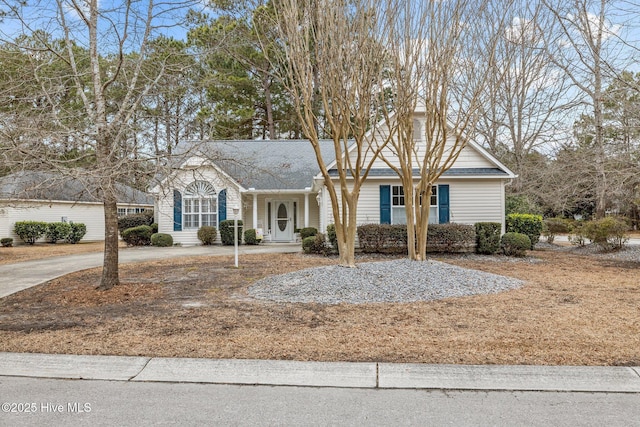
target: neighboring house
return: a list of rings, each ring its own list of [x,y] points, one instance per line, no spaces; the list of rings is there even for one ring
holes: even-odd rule
[[[263,231],[266,242],[294,242],[296,229],[312,226],[322,231],[333,222],[329,196],[318,168],[314,151],[310,143],[303,140],[250,140],[246,141],[216,141],[203,143],[196,154],[186,156],[170,175],[161,180],[150,190],[155,199],[155,213],[160,232],[171,234],[175,243],[198,244],[197,231],[201,225],[217,226],[221,220],[234,218],[233,207],[238,209],[238,219],[243,220],[245,229],[254,228]],[[504,232],[505,186],[516,175],[475,142],[469,141],[455,164],[433,187],[430,222],[435,223],[457,222],[470,224],[487,221],[502,223]],[[399,178],[382,160],[378,160],[361,190],[357,215],[358,223],[404,223],[404,197]],[[332,141],[321,141],[322,156],[331,169],[336,160]],[[416,125],[421,126],[420,117],[416,114]]]
[[[62,176],[53,172],[23,171],[0,178],[0,237],[13,237],[15,244],[20,244],[20,239],[13,231],[15,222],[28,220],[50,222],[65,222],[84,223],[88,229],[82,241],[97,241],[104,240],[104,211],[102,202],[97,198],[95,189],[87,188],[86,184],[77,179]],[[118,185],[118,215],[142,212],[147,209],[153,209],[153,198],[145,193],[124,185]]]

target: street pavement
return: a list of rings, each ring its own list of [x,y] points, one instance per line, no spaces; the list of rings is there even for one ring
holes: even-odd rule
[[[392,364],[388,363],[310,362],[262,360],[230,360],[5,353],[0,353],[0,425],[40,425],[53,420],[55,425],[115,425],[156,424],[271,425],[276,424],[325,425],[329,424],[416,425],[434,424],[477,425],[604,425],[640,425],[640,367],[529,366]],[[102,253],[52,258],[0,267],[0,295],[4,296],[70,272],[101,265]],[[196,246],[188,248],[146,248],[121,251],[121,263],[200,255],[233,255],[233,248]],[[298,252],[300,247],[295,245],[244,247],[241,254],[252,252]]]

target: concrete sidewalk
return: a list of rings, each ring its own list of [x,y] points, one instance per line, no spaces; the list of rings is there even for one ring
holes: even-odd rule
[[[54,257],[12,264],[0,265],[0,298],[4,297],[28,288],[76,271],[102,266],[103,260],[103,251],[83,254]],[[119,252],[120,263],[128,263],[194,256],[217,256],[234,254],[234,246],[214,246],[166,247],[140,247],[122,248]],[[267,244],[251,246],[243,245],[239,247],[239,256],[251,253],[293,253],[301,251],[301,244],[297,243],[290,244]],[[242,265],[242,258],[238,261]]]
[[[45,378],[147,382],[298,386],[352,388],[479,390],[634,393],[640,393],[640,367],[609,367],[457,365],[396,364],[368,362],[312,362],[232,359],[228,360],[102,356],[60,355],[20,353],[0,353],[0,376],[15,376]]]

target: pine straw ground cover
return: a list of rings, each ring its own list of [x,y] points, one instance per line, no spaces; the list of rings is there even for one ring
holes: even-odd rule
[[[14,247],[0,247],[0,265],[3,265],[32,260],[58,256],[79,254],[91,252],[101,252],[104,248],[104,242],[81,242],[76,244],[60,243],[55,244],[45,243],[37,243],[33,245],[28,245],[20,244]]]
[[[271,303],[252,300],[247,295],[247,287],[261,277],[336,262],[332,259],[296,254],[245,255],[240,270],[230,268],[233,259],[224,257],[203,257],[121,266],[122,285],[108,292],[94,291],[99,279],[99,269],[83,271],[13,295],[0,300],[0,351],[186,357],[274,359],[334,361],[373,361],[473,364],[629,365],[640,365],[640,262],[618,261],[564,251],[533,251],[528,258],[516,260],[497,257],[443,257],[444,261],[461,266],[519,278],[527,282],[522,288],[502,293],[407,304],[332,305]]]

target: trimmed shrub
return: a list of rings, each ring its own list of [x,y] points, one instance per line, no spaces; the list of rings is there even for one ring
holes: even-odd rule
[[[508,256],[512,256],[521,257],[525,255],[525,251],[531,248],[531,242],[528,236],[521,233],[509,232],[502,236],[501,243],[501,248],[504,254]]]
[[[300,236],[302,240],[303,240],[308,237],[315,236],[318,232],[317,228],[311,227],[307,227],[300,229]]]
[[[151,244],[152,228],[148,225],[143,225],[134,227],[127,229],[122,232],[122,239],[130,246],[147,246]]]
[[[480,222],[475,224],[476,238],[476,252],[480,254],[485,254],[489,255],[494,254],[500,250],[501,224],[496,222]]]
[[[45,235],[47,242],[55,244],[59,240],[63,240],[68,236],[71,231],[71,226],[69,223],[61,222],[55,222],[51,223],[48,223]]]
[[[219,227],[221,241],[223,245],[234,245],[234,220],[224,220],[220,222]],[[237,220],[238,226],[238,244],[241,244],[242,240],[243,231],[243,224],[242,220]]]
[[[153,233],[158,233],[158,228],[159,228],[158,224],[154,222],[154,223],[151,224],[152,229]]]
[[[538,243],[542,230],[543,223],[541,215],[527,214],[511,214],[506,217],[506,231],[524,234],[528,236],[532,246],[528,249],[533,249],[536,243]]]
[[[326,242],[324,234],[319,233],[313,236],[309,236],[302,240],[302,244],[303,250],[305,254],[315,254],[326,255],[327,251]]]
[[[339,251],[338,249],[337,236],[336,231],[335,224],[329,224],[327,227],[327,238],[331,246],[336,253],[340,252]]]
[[[23,242],[32,245],[39,239],[44,235],[47,229],[47,223],[38,221],[20,221],[15,223],[14,227],[14,231],[20,238]]]
[[[215,243],[217,236],[217,229],[212,226],[203,226],[198,229],[197,236],[200,241],[201,241],[202,245],[212,245]]]
[[[474,251],[476,242],[476,235],[474,226],[465,224],[449,223],[445,224],[429,224],[427,231],[427,252],[437,252],[454,253]]]
[[[69,234],[67,235],[65,239],[67,243],[74,244],[78,243],[82,239],[86,233],[87,229],[85,223],[70,223],[71,230]]]
[[[3,247],[12,247],[13,243],[13,238],[3,238],[1,239],[0,240],[0,245]]]
[[[244,243],[248,245],[258,245],[261,241],[262,240],[257,238],[257,234],[255,229],[248,229],[244,231]]]
[[[407,234],[406,225],[398,224],[365,224],[357,227],[357,231],[360,249],[366,253],[407,254]]]
[[[173,245],[173,239],[171,235],[164,233],[155,233],[153,234],[152,234],[150,239],[151,243],[152,246],[165,247],[169,247]]]
[[[126,215],[118,218],[118,229],[121,235],[124,230],[144,225],[150,226],[153,222],[153,211],[144,211],[146,212],[136,214]]]
[[[606,251],[622,248],[629,238],[628,234],[629,226],[625,221],[614,217],[608,217],[597,220],[588,222],[584,225],[584,235],[595,244]]]

